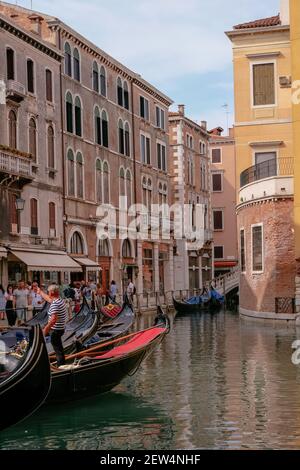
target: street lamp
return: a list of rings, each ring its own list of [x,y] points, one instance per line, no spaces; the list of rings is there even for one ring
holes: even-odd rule
[[[25,202],[25,200],[21,198],[16,198],[15,202],[16,210],[20,212],[24,210]]]

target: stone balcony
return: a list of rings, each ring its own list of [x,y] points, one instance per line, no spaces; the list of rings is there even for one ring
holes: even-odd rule
[[[32,168],[32,163],[29,155],[27,156],[18,154],[18,152],[12,149],[6,149],[0,148],[0,182],[8,178],[14,179],[18,179],[19,185],[24,185],[30,182],[34,179]]]
[[[243,204],[255,200],[273,197],[291,197],[294,193],[294,159],[291,157],[273,159],[253,166],[243,171],[240,176],[239,204]]]
[[[19,103],[25,99],[26,95],[26,91],[24,85],[16,81],[12,80],[7,80],[6,83],[6,99],[8,99],[17,103]]]

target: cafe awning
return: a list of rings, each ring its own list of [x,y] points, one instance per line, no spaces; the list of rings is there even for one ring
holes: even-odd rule
[[[0,259],[2,258],[6,258],[7,256],[7,251],[4,247],[0,247]]]
[[[82,272],[81,266],[77,263],[63,251],[45,251],[47,250],[39,251],[29,251],[13,249],[11,253],[21,261],[26,264],[29,271],[45,271],[58,272],[56,271],[65,272]]]
[[[88,271],[98,271],[101,269],[99,265],[94,261],[86,257],[73,257],[73,260],[77,263],[79,264]]]

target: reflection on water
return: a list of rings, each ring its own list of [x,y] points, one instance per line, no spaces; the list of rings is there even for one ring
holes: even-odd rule
[[[57,407],[45,407],[24,422],[0,433],[0,449],[6,449],[188,449],[214,448],[225,449],[245,449],[284,448],[295,449],[300,447],[300,367],[291,364],[292,342],[300,336],[300,330],[291,325],[274,325],[243,320],[230,312],[215,314],[194,314],[175,318],[171,332],[161,346],[144,364],[134,377],[129,377],[111,393],[86,400]],[[139,320],[139,327],[151,326],[152,318],[146,317]]]

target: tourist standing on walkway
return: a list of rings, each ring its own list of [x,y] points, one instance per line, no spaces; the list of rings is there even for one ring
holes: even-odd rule
[[[32,284],[32,289],[30,293],[31,300],[33,311],[33,316],[34,316],[43,308],[44,304],[44,300],[40,294],[38,292],[39,286],[37,281],[34,281]]]
[[[21,279],[18,284],[18,288],[14,290],[13,294],[14,298],[14,308],[16,309],[17,319],[17,326],[18,326],[23,322],[26,320],[26,312],[30,303],[30,292],[25,286],[25,282]]]
[[[58,367],[65,364],[65,357],[62,342],[62,337],[65,330],[65,326],[67,318],[67,310],[64,301],[60,297],[59,287],[53,284],[49,286],[48,291],[48,295],[44,294],[39,288],[38,292],[44,299],[50,302],[50,306],[48,316],[49,319],[47,325],[44,327],[43,332],[45,336],[50,335],[52,345],[56,355],[57,363]]]
[[[109,296],[111,300],[111,301],[115,303],[116,302],[117,288],[116,282],[113,280],[112,279],[109,292]]]
[[[16,313],[14,309],[14,303],[13,288],[12,284],[7,286],[7,292],[5,293],[6,307],[5,305],[6,316],[8,323],[9,326],[14,326],[16,322],[16,317],[17,319]]]
[[[6,305],[5,292],[3,287],[0,283],[0,320],[4,320],[5,318],[5,307]]]

